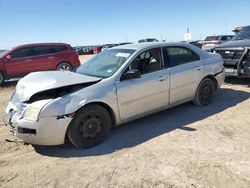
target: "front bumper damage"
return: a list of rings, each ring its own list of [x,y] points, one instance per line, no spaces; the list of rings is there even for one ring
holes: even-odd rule
[[[100,82],[101,78],[83,75],[71,72],[51,71],[45,72],[37,72],[29,74],[23,78],[17,83],[16,90],[13,94],[6,109],[6,115],[4,119],[5,124],[11,126],[12,131],[16,137],[28,143],[39,145],[55,145],[64,144],[66,132],[69,124],[73,118],[72,115],[77,110],[84,104],[85,99],[82,101],[80,96],[75,96],[74,93],[75,93]],[[34,118],[25,117],[25,113],[35,113]],[[71,98],[72,94],[75,98]]]
[[[59,117],[43,117],[36,121],[29,121],[22,118],[20,114],[16,111],[10,110],[4,118],[4,122],[5,124],[10,126],[11,128],[11,132],[13,132],[14,136],[15,136],[20,139],[27,143],[29,143],[37,145],[57,145],[64,144],[67,128],[72,119],[72,117],[66,116],[58,118]]]

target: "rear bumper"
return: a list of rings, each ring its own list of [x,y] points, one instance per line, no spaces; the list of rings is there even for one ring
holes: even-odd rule
[[[67,128],[72,118],[57,119],[56,117],[51,117],[41,118],[37,121],[36,122],[24,120],[25,119],[18,119],[15,115],[9,120],[5,119],[5,123],[7,124],[7,123],[11,125],[12,130],[15,136],[24,141],[31,144],[40,145],[59,145],[64,143]]]

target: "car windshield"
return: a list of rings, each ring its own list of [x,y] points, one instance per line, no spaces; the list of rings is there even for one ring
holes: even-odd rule
[[[76,72],[82,74],[98,77],[105,78],[112,76],[123,64],[135,51],[136,50],[126,49],[109,49],[95,56],[86,62],[78,68],[77,68]]]
[[[244,28],[235,35],[235,37],[231,40],[243,40],[250,39],[250,27],[246,27]]]
[[[0,50],[0,57],[2,57],[7,54],[10,50]]]
[[[206,37],[205,41],[216,41],[220,38],[217,36],[208,36],[210,37]]]

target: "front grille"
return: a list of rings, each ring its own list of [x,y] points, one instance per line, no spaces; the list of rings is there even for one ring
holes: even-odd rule
[[[250,62],[250,52],[248,52],[248,53],[243,60],[247,62]]]
[[[216,50],[216,52],[220,54],[224,60],[240,60],[243,54],[244,54],[244,50]]]

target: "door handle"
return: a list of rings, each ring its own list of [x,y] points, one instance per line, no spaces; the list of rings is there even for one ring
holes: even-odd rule
[[[31,62],[31,60],[29,59],[27,60],[24,61],[26,62]]]
[[[159,81],[163,81],[168,77],[164,76],[160,76],[156,79]]]
[[[48,57],[48,59],[53,59],[55,57]]]
[[[199,71],[203,70],[202,69],[202,67],[201,66],[194,68]]]

